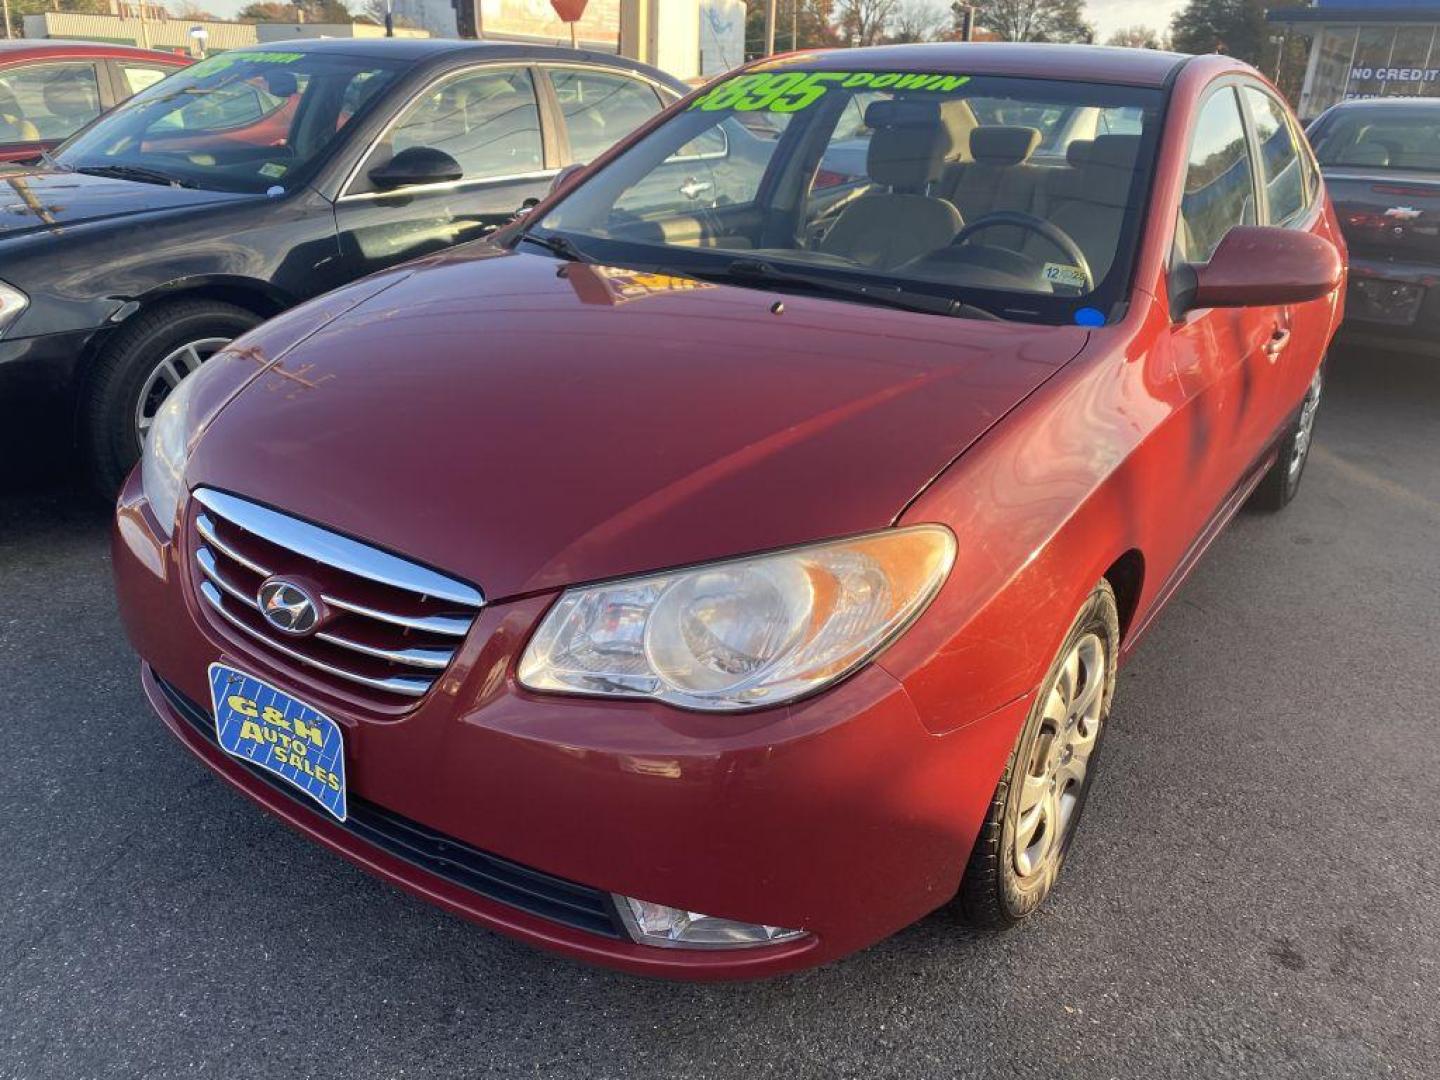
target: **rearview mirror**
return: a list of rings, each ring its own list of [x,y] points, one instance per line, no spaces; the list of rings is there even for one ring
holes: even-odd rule
[[[418,146],[407,148],[396,155],[388,162],[369,171],[368,176],[375,188],[382,191],[402,187],[458,181],[463,177],[463,169],[453,157],[444,151],[429,147]]]
[[[574,184],[586,170],[587,165],[579,163],[573,163],[563,168],[554,176],[548,194],[553,195]]]
[[[1333,244],[1308,232],[1278,227],[1237,226],[1225,235],[1208,263],[1189,268],[1188,281],[1180,283],[1184,309],[1280,305],[1306,302],[1327,296],[1338,288],[1345,273],[1342,258]]]

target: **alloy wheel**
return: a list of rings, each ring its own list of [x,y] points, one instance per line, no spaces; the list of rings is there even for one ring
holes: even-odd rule
[[[1323,387],[1323,375],[1321,370],[1317,370],[1308,389],[1302,404],[1287,468],[1289,478],[1293,482],[1303,468],[1311,445],[1316,415]]]
[[[172,351],[159,362],[147,377],[137,397],[135,409],[135,428],[142,451],[149,430],[162,403],[181,381],[200,367],[203,363],[230,343],[230,338],[209,337],[187,343]]]
[[[1010,855],[1015,873],[1022,883],[1034,882],[1054,872],[1063,854],[1065,838],[1074,823],[1089,765],[1103,722],[1108,661],[1105,644],[1097,633],[1087,633],[1074,643],[1044,701],[1040,726],[1030,747],[1021,780],[1018,811]]]

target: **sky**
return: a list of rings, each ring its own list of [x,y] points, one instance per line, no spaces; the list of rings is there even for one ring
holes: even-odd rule
[[[1184,0],[1088,0],[1087,7],[1090,21],[1096,25],[1099,40],[1103,42],[1113,31],[1135,25],[1147,25],[1163,36],[1174,13],[1184,6]]]
[[[1147,25],[1163,35],[1169,24],[1171,15],[1183,5],[1184,0],[1087,0],[1089,19],[1097,26],[1098,40],[1103,41],[1116,30],[1133,25]],[[251,0],[201,0],[201,6],[224,18],[231,18]],[[363,6],[359,0],[352,0],[352,9]]]

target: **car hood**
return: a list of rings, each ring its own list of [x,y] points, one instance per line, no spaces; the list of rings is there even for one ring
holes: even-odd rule
[[[48,169],[19,169],[0,172],[0,240],[47,231],[57,234],[80,225],[149,213],[184,209],[254,198],[259,196],[189,189]]]
[[[497,599],[574,583],[659,569],[884,527],[956,456],[1084,345],[1085,330],[948,318],[575,263],[481,246],[430,260],[298,344],[235,395],[196,445],[187,480],[241,494],[464,577]]]

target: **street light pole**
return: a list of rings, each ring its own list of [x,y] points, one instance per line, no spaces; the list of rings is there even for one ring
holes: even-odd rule
[[[765,38],[765,56],[773,56],[775,52],[775,46],[777,11],[777,0],[766,0]]]
[[[3,0],[3,10],[5,25],[5,35],[7,39],[13,39],[13,32],[11,28],[10,19],[11,18],[9,0]]]

